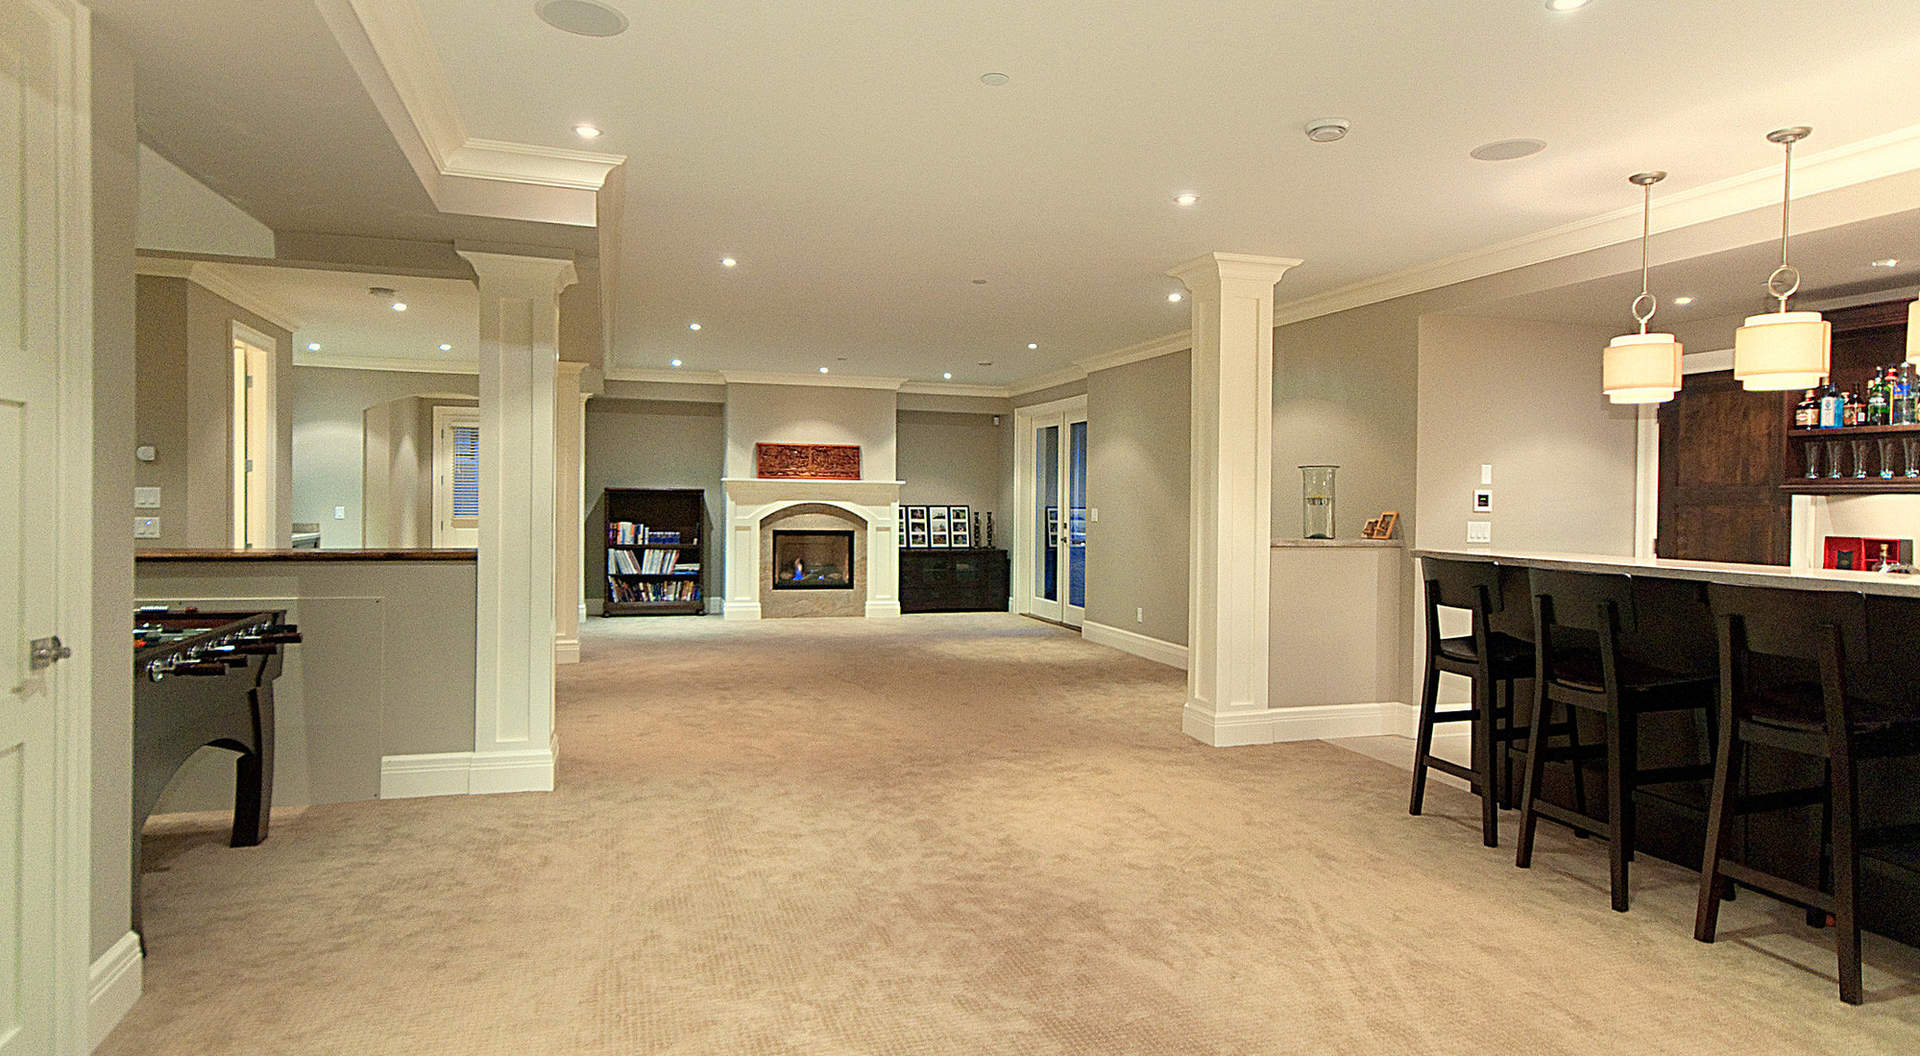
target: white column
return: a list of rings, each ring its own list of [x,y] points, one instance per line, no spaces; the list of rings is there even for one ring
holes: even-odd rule
[[[581,374],[586,364],[561,360],[557,365],[554,404],[555,436],[555,537],[553,549],[555,568],[553,656],[555,664],[578,663],[580,658],[579,630],[583,588],[581,568],[584,409],[581,393]]]
[[[481,424],[475,743],[468,790],[474,793],[552,790],[554,759],[555,394],[559,293],[575,280],[571,260],[516,255],[456,246],[478,274],[480,312],[479,389]]]
[[[1213,746],[1267,743],[1275,739],[1275,718],[1268,705],[1270,559],[1272,508],[1273,286],[1300,260],[1213,253],[1168,271],[1189,289],[1192,315],[1190,482],[1191,520],[1188,697],[1182,725],[1186,734]]]

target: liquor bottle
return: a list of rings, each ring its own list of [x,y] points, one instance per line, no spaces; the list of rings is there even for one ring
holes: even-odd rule
[[[1889,424],[1889,399],[1891,390],[1887,375],[1892,372],[1884,372],[1876,366],[1871,376],[1866,396],[1864,417],[1859,424],[1880,426]]]
[[[1912,424],[1914,420],[1914,406],[1912,388],[1907,375],[1907,365],[1901,364],[1892,369],[1892,375],[1894,379],[1890,413],[1892,424]]]
[[[1813,389],[1805,390],[1804,398],[1796,405],[1794,421],[1795,428],[1813,428],[1819,425],[1819,402]]]
[[[1844,393],[1843,416],[1843,426],[1851,427],[1863,424],[1865,409],[1864,399],[1858,394],[1851,391]]]
[[[1842,426],[1844,401],[1838,391],[1830,381],[1820,399],[1819,426],[1823,428],[1835,428]]]

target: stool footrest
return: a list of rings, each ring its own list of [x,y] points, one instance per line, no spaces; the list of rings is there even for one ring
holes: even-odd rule
[[[1690,765],[1656,768],[1644,768],[1636,770],[1630,777],[1631,784],[1637,787],[1646,785],[1711,779],[1715,772],[1711,765],[1694,764]]]
[[[1826,801],[1827,795],[1825,788],[1804,788],[1754,794],[1738,797],[1735,807],[1735,814],[1760,813],[1819,805]]]
[[[1604,838],[1610,834],[1608,823],[1602,819],[1535,798],[1532,808],[1535,815],[1552,820],[1576,830]]]
[[[1819,891],[1737,862],[1722,860],[1716,870],[1720,876],[1742,883],[1787,902],[1831,913],[1836,911],[1835,898],[1830,894]]]
[[[1480,774],[1472,768],[1444,759],[1429,757],[1425,764],[1429,768],[1469,782],[1475,787],[1479,785]]]

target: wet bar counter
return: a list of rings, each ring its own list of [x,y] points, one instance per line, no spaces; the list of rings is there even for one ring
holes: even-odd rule
[[[1494,563],[1500,570],[1500,594],[1489,620],[1493,629],[1534,640],[1528,577],[1530,569],[1630,576],[1637,627],[1646,640],[1659,642],[1665,668],[1718,674],[1718,640],[1705,594],[1708,583],[1764,588],[1847,591],[1896,599],[1897,606],[1920,605],[1920,576],[1713,562],[1645,559],[1608,555],[1417,549],[1414,557]],[[1704,843],[1706,783],[1653,785],[1635,792],[1639,850],[1697,869]],[[1753,864],[1809,885],[1818,885],[1819,807],[1739,818],[1734,844]],[[1862,863],[1862,919],[1867,928],[1920,946],[1920,859],[1867,852]],[[1913,760],[1875,759],[1861,762],[1862,821],[1869,826],[1920,823],[1920,767]],[[1670,766],[1708,760],[1705,726],[1696,714],[1647,715],[1642,721],[1641,760],[1645,766]],[[1744,776],[1747,794],[1765,789],[1817,785],[1822,779],[1817,761],[1754,744]],[[1548,766],[1545,791],[1546,798],[1571,806],[1571,783],[1565,767]],[[1887,672],[1914,710],[1920,711],[1920,679],[1907,669]],[[1530,713],[1531,682],[1522,682],[1518,712]],[[1587,776],[1587,788],[1603,788],[1599,759]],[[1598,724],[1582,730],[1584,743],[1604,743]],[[1524,745],[1511,747],[1516,770],[1523,765]],[[1905,649],[1902,662],[1916,655]]]

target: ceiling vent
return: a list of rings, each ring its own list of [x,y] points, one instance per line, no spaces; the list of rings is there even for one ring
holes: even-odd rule
[[[588,0],[543,0],[535,5],[537,16],[553,27],[572,34],[591,37],[609,37],[618,35],[628,28],[628,19],[624,14],[606,5]]]

